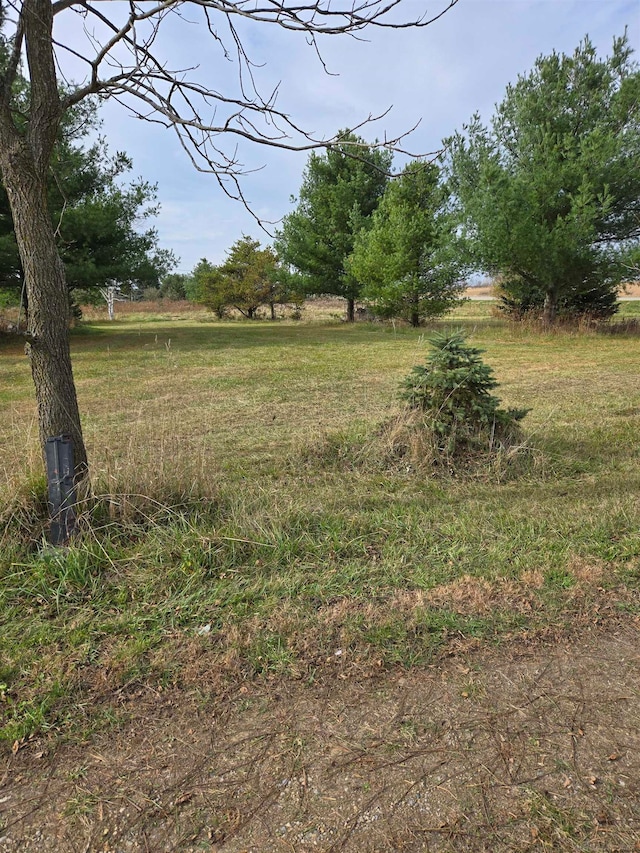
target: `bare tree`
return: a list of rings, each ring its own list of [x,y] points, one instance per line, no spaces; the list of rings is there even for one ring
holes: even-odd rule
[[[262,97],[254,79],[255,69],[244,48],[243,33],[247,24],[269,25],[303,35],[322,63],[318,40],[325,35],[350,35],[357,38],[366,28],[426,27],[459,1],[443,0],[437,14],[416,19],[401,19],[408,0],[177,0],[113,2],[93,0],[0,0],[2,43],[0,75],[0,173],[9,198],[24,272],[29,308],[27,344],[37,400],[41,441],[60,433],[72,435],[75,447],[77,479],[88,472],[69,349],[69,305],[63,265],[56,249],[54,230],[47,207],[46,180],[52,151],[63,115],[90,96],[115,99],[139,118],[172,128],[196,168],[214,174],[225,193],[244,202],[239,180],[244,170],[234,146],[240,140],[294,150],[330,147],[338,140],[316,138],[297,125],[293,118],[277,107],[277,89]],[[170,69],[161,44],[175,28],[189,23],[206,28],[213,47],[237,64],[238,82],[234,92],[226,94],[201,81],[197,66]],[[16,84],[22,63],[29,82],[29,97],[17,94]],[[81,68],[82,83],[70,86],[67,76]],[[400,139],[384,140],[385,146],[397,149]]]

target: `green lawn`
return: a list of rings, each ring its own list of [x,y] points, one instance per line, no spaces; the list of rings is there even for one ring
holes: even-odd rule
[[[110,714],[108,696],[146,682],[197,685],[198,659],[227,679],[282,672],[308,678],[338,651],[355,667],[427,663],[454,642],[534,636],[541,630],[568,630],[594,613],[636,611],[640,548],[640,388],[637,380],[640,346],[638,336],[566,332],[542,334],[510,326],[491,315],[490,303],[466,303],[439,327],[464,324],[496,373],[505,405],[532,408],[524,423],[530,453],[527,463],[514,470],[445,478],[369,462],[353,465],[360,443],[370,442],[377,426],[397,411],[398,382],[426,355],[425,331],[379,324],[214,322],[209,315],[135,316],[84,326],[73,338],[75,374],[98,500],[85,514],[83,536],[68,550],[37,549],[43,490],[28,366],[19,346],[0,348],[0,452],[1,574],[0,679],[5,738],[12,741],[33,731],[77,724],[87,728]]]

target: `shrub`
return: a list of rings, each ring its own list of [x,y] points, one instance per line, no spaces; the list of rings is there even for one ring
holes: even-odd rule
[[[500,399],[490,393],[498,384],[491,369],[480,358],[482,351],[467,344],[464,331],[458,330],[450,333],[437,333],[429,339],[431,350],[424,365],[414,367],[402,385],[401,397],[406,401],[409,409],[422,414],[424,427],[433,434],[437,449],[449,455],[482,447],[491,450],[512,442],[517,432],[517,423],[528,413],[528,409],[500,409]]]

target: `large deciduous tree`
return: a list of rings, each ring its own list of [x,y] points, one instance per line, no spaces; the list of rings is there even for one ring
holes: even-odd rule
[[[108,4],[92,0],[1,0],[0,29],[5,47],[0,65],[0,172],[10,203],[30,307],[28,337],[32,373],[35,386],[41,440],[59,433],[70,434],[75,444],[77,477],[85,475],[87,463],[71,362],[68,332],[69,311],[64,266],[57,248],[55,230],[47,203],[47,176],[61,121],[68,111],[92,96],[117,99],[138,117],[172,128],[196,167],[213,173],[226,193],[241,197],[237,178],[242,172],[235,141],[244,140],[298,150],[335,145],[336,141],[305,136],[287,114],[276,107],[274,94],[263,97],[252,87],[256,72],[243,47],[243,26],[253,24],[270,25],[299,33],[315,46],[318,35],[356,34],[368,27],[426,26],[427,18],[403,22],[396,13],[407,0],[315,0],[311,3],[231,0],[163,0]],[[169,44],[172,28],[194,24],[211,34],[211,44],[225,61],[236,55],[242,71],[236,91],[220,92],[217,82],[207,85],[195,69],[175,68],[161,50]],[[28,101],[16,97],[15,84],[23,60],[29,84]],[[85,77],[72,90],[62,88],[59,80],[78,79],[79,67],[86,69]],[[437,17],[458,1],[445,2]]]
[[[354,250],[349,262],[350,271],[362,285],[361,295],[378,315],[391,318],[396,317],[406,319],[414,326],[419,326],[426,318],[441,315],[456,302],[464,285],[461,281],[460,268],[448,254],[449,219],[447,212],[448,192],[441,182],[439,168],[432,163],[413,162],[406,167],[400,176],[390,181],[378,208],[373,214],[370,228],[362,230],[356,239]]]
[[[354,321],[354,304],[360,290],[360,283],[350,270],[347,260],[353,250],[357,234],[367,225],[385,190],[392,159],[391,152],[367,146],[362,139],[354,134],[341,132],[339,144],[322,154],[311,153],[304,174],[296,209],[286,216],[276,242],[279,257],[304,275],[310,292],[339,295],[347,300],[347,320]]]
[[[463,233],[481,270],[498,275],[511,307],[540,309],[546,322],[552,322],[559,310],[609,312],[615,309],[616,289],[628,273],[621,261],[640,235],[640,73],[625,35],[615,40],[611,55],[601,60],[587,37],[571,56],[555,53],[537,60],[533,70],[509,87],[488,128],[476,116],[465,130],[449,140],[451,183],[459,202]]]

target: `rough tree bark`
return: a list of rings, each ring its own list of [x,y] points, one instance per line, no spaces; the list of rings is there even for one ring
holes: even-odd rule
[[[9,199],[25,277],[25,283],[29,307],[28,319],[27,350],[30,360],[38,411],[39,432],[42,445],[49,436],[68,434],[73,438],[77,479],[86,473],[87,461],[72,370],[69,341],[69,302],[64,267],[57,251],[54,234],[46,203],[46,184],[36,176],[28,161],[28,152],[22,152],[22,156],[6,156],[6,148],[2,146],[0,168]]]
[[[355,322],[355,299],[351,297],[347,297],[347,322],[351,323]]]
[[[27,347],[35,389],[41,444],[43,449],[46,438],[60,434],[70,435],[74,443],[76,480],[83,478],[87,471],[87,457],[83,439],[71,361],[69,339],[69,303],[64,268],[57,249],[54,232],[47,205],[46,180],[52,150],[58,130],[61,112],[51,41],[53,15],[50,0],[28,0],[24,3],[22,20],[31,87],[30,119],[24,131],[17,126],[10,108],[10,93],[4,90],[0,115],[0,170],[11,208],[16,236],[25,278],[25,285],[29,307],[27,337]]]

